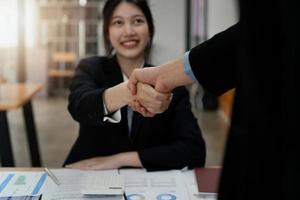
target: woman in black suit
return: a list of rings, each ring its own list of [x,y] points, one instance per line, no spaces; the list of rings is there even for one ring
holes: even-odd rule
[[[79,136],[65,162],[66,167],[84,169],[110,169],[124,167],[143,167],[149,170],[180,169],[186,166],[192,168],[196,166],[204,166],[205,160],[205,144],[196,120],[191,111],[188,92],[184,87],[179,87],[173,90],[174,95],[159,93],[150,86],[140,83],[138,85],[137,97],[149,103],[146,116],[151,116],[155,113],[160,112],[168,107],[167,111],[152,118],[144,117],[140,114],[132,111],[128,105],[134,104],[136,96],[132,96],[127,87],[127,79],[135,68],[151,66],[144,61],[150,49],[154,32],[154,27],[151,12],[145,0],[107,0],[103,10],[103,32],[107,57],[94,57],[83,59],[79,64],[72,82],[68,108],[72,116],[80,125]]]

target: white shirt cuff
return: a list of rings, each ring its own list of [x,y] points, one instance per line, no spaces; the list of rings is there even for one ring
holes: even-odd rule
[[[184,56],[183,60],[184,62],[184,70],[187,76],[193,81],[197,81],[197,80],[192,70],[189,60],[189,55],[190,51],[189,51],[185,53]]]
[[[105,122],[118,123],[121,121],[121,111],[120,109],[118,110],[113,114],[109,116],[104,116],[103,121],[104,122]],[[108,112],[105,104],[103,101],[104,115],[108,115]]]

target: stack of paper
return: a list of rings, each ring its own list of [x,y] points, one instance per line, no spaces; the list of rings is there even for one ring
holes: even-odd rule
[[[146,172],[145,170],[137,169],[139,170],[131,169],[121,169],[120,174],[124,177],[125,181],[125,189],[127,197],[130,200],[190,200],[187,188],[183,181],[182,174],[180,170],[176,170],[155,172]]]
[[[33,199],[39,199],[42,194],[45,184],[47,178],[47,174],[43,172],[0,172],[0,200],[10,200]]]
[[[95,171],[87,171],[67,169],[52,169],[51,171],[59,181],[61,185],[56,185],[53,181],[49,181],[49,183],[47,186],[47,190],[44,191],[43,195],[42,200],[87,200],[91,199],[98,200],[123,200],[124,191],[122,188],[122,193],[114,194],[109,194],[102,191],[104,191],[102,186],[109,186],[111,182],[109,178],[120,177],[117,170]],[[102,183],[98,185],[96,184],[102,181]],[[101,180],[104,176],[105,180]]]

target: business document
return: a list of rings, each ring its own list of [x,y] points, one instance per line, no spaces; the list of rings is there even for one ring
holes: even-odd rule
[[[44,172],[0,172],[0,198],[1,200],[8,199],[12,199],[10,200],[25,198],[25,197],[29,199],[36,199],[33,197],[37,197],[36,200],[42,194],[47,178],[47,174]]]
[[[187,188],[183,181],[182,174],[180,170],[161,171],[155,172],[147,172],[146,170],[136,169],[121,169],[120,172],[121,176],[123,176],[125,181],[125,187],[126,195],[128,200],[190,200]]]
[[[93,187],[89,181],[89,177],[93,177],[102,176],[105,174],[113,176],[118,174],[118,170],[93,171],[89,171],[70,169],[51,169],[51,172],[56,176],[60,183],[60,185],[56,185],[53,181],[48,181],[47,188],[43,193],[42,200],[91,200],[89,199],[98,200],[123,200],[123,196],[118,195],[112,196],[114,195],[102,195],[104,196],[96,195],[83,195],[81,191],[82,191],[83,187],[85,189],[90,186]]]

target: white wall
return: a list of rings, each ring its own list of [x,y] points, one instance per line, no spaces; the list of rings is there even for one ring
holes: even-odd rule
[[[48,54],[47,50],[40,48],[36,47],[34,48],[27,48],[26,51],[26,76],[27,82],[32,83],[39,83],[43,85],[43,90],[37,94],[44,97],[47,93],[48,83],[47,69],[48,61]]]
[[[149,5],[153,15],[156,32],[154,38],[153,46],[152,50],[151,59],[150,59],[152,64],[160,64],[165,62],[182,56],[185,51],[185,31],[186,26],[185,19],[185,15],[186,7],[185,9],[186,0],[149,0]],[[208,0],[208,38],[219,32],[224,30],[237,22],[238,18],[237,7],[236,0]]]
[[[224,30],[237,22],[238,20],[237,0],[208,0],[208,38],[212,37],[214,35],[219,32]]]
[[[154,38],[151,59],[151,64],[160,64],[165,62],[182,56],[184,52],[185,48],[185,0],[149,0],[149,5],[153,15],[156,32]]]

